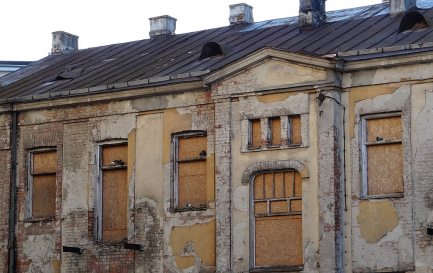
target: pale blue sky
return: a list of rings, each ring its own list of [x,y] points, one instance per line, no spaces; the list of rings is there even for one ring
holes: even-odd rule
[[[66,31],[79,36],[79,49],[148,38],[149,26],[148,18],[166,14],[177,18],[177,28],[176,33],[182,33],[228,25],[229,5],[242,2],[253,6],[254,18],[256,22],[271,19],[298,15],[299,0],[181,0],[119,0],[75,0],[71,1],[47,0],[11,0],[3,1],[0,5],[2,12],[0,19],[0,60],[37,60],[48,55],[51,47],[51,32],[59,30]],[[327,0],[327,10],[343,9],[352,7],[369,5],[382,2],[382,0]]]

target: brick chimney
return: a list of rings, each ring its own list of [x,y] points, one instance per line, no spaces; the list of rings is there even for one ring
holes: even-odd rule
[[[230,15],[229,19],[230,25],[233,25],[241,23],[252,23],[254,22],[253,15],[253,7],[247,4],[243,3],[238,3],[240,4],[234,4],[229,6],[230,10]]]
[[[53,54],[57,54],[64,53],[70,51],[78,50],[78,36],[62,31],[55,31],[57,32],[52,32],[52,44],[51,53]]]
[[[161,36],[162,37],[175,34],[176,27],[176,23],[177,19],[167,15],[162,15],[164,16],[161,16],[149,18],[150,24],[150,29],[149,36],[152,38]]]
[[[416,0],[389,0],[390,10],[390,15],[393,17],[398,16],[405,13],[405,12],[414,7],[416,7]]]
[[[299,29],[313,29],[318,27],[321,23],[326,21],[326,17],[325,0],[300,0],[299,13],[298,22],[299,20]]]

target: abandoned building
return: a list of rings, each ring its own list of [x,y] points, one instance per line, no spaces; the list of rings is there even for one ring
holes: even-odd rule
[[[150,18],[150,39],[78,50],[78,37],[62,31],[54,32],[52,51],[50,55],[0,79],[0,272],[17,273],[99,273],[166,272],[170,273],[319,272],[392,272],[433,273],[433,27],[433,1],[391,0],[374,5],[326,12],[324,0],[300,0],[299,16],[254,23],[252,7],[243,3],[230,6],[229,22],[223,27],[182,34],[175,34],[176,19],[168,16]]]

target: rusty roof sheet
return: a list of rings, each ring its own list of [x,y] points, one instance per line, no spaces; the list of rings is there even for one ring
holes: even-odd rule
[[[110,88],[134,87],[195,80],[207,73],[217,70],[262,48],[267,47],[288,51],[321,56],[343,52],[411,44],[417,44],[433,42],[433,32],[432,28],[397,33],[401,17],[390,18],[388,4],[382,3],[363,7],[327,12],[327,22],[314,30],[299,31],[296,17],[284,18],[217,28],[188,33],[91,48],[46,57],[24,68],[0,78],[0,98],[3,102],[16,100],[18,98],[49,98],[55,95],[62,96],[69,96],[85,89],[87,93],[104,91]],[[225,55],[198,60],[204,44],[213,41],[223,46]],[[432,0],[418,0],[418,7],[426,8],[420,11],[426,18],[433,19]]]

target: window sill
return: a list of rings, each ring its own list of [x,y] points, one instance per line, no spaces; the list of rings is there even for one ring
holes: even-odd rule
[[[42,218],[29,218],[24,220],[24,222],[34,223],[43,222],[49,222],[57,220],[54,218],[56,217],[46,217]]]
[[[303,146],[302,142],[301,144],[293,144],[285,145],[273,146],[261,147],[257,148],[247,147],[247,148],[242,150],[241,152],[256,152],[267,151],[278,150],[291,149],[304,148],[308,146]]]
[[[270,273],[274,273],[293,272],[299,272],[303,270],[303,266],[291,266],[287,267],[257,267],[249,270],[250,273],[259,273],[263,272]]]
[[[404,193],[395,193],[397,194],[392,194],[374,195],[367,195],[362,197],[361,200],[381,199],[394,198],[402,198],[404,197]]]
[[[181,208],[170,208],[170,210],[169,211],[173,213],[187,212],[196,211],[204,211],[208,209],[207,206],[205,207],[197,207]]]

